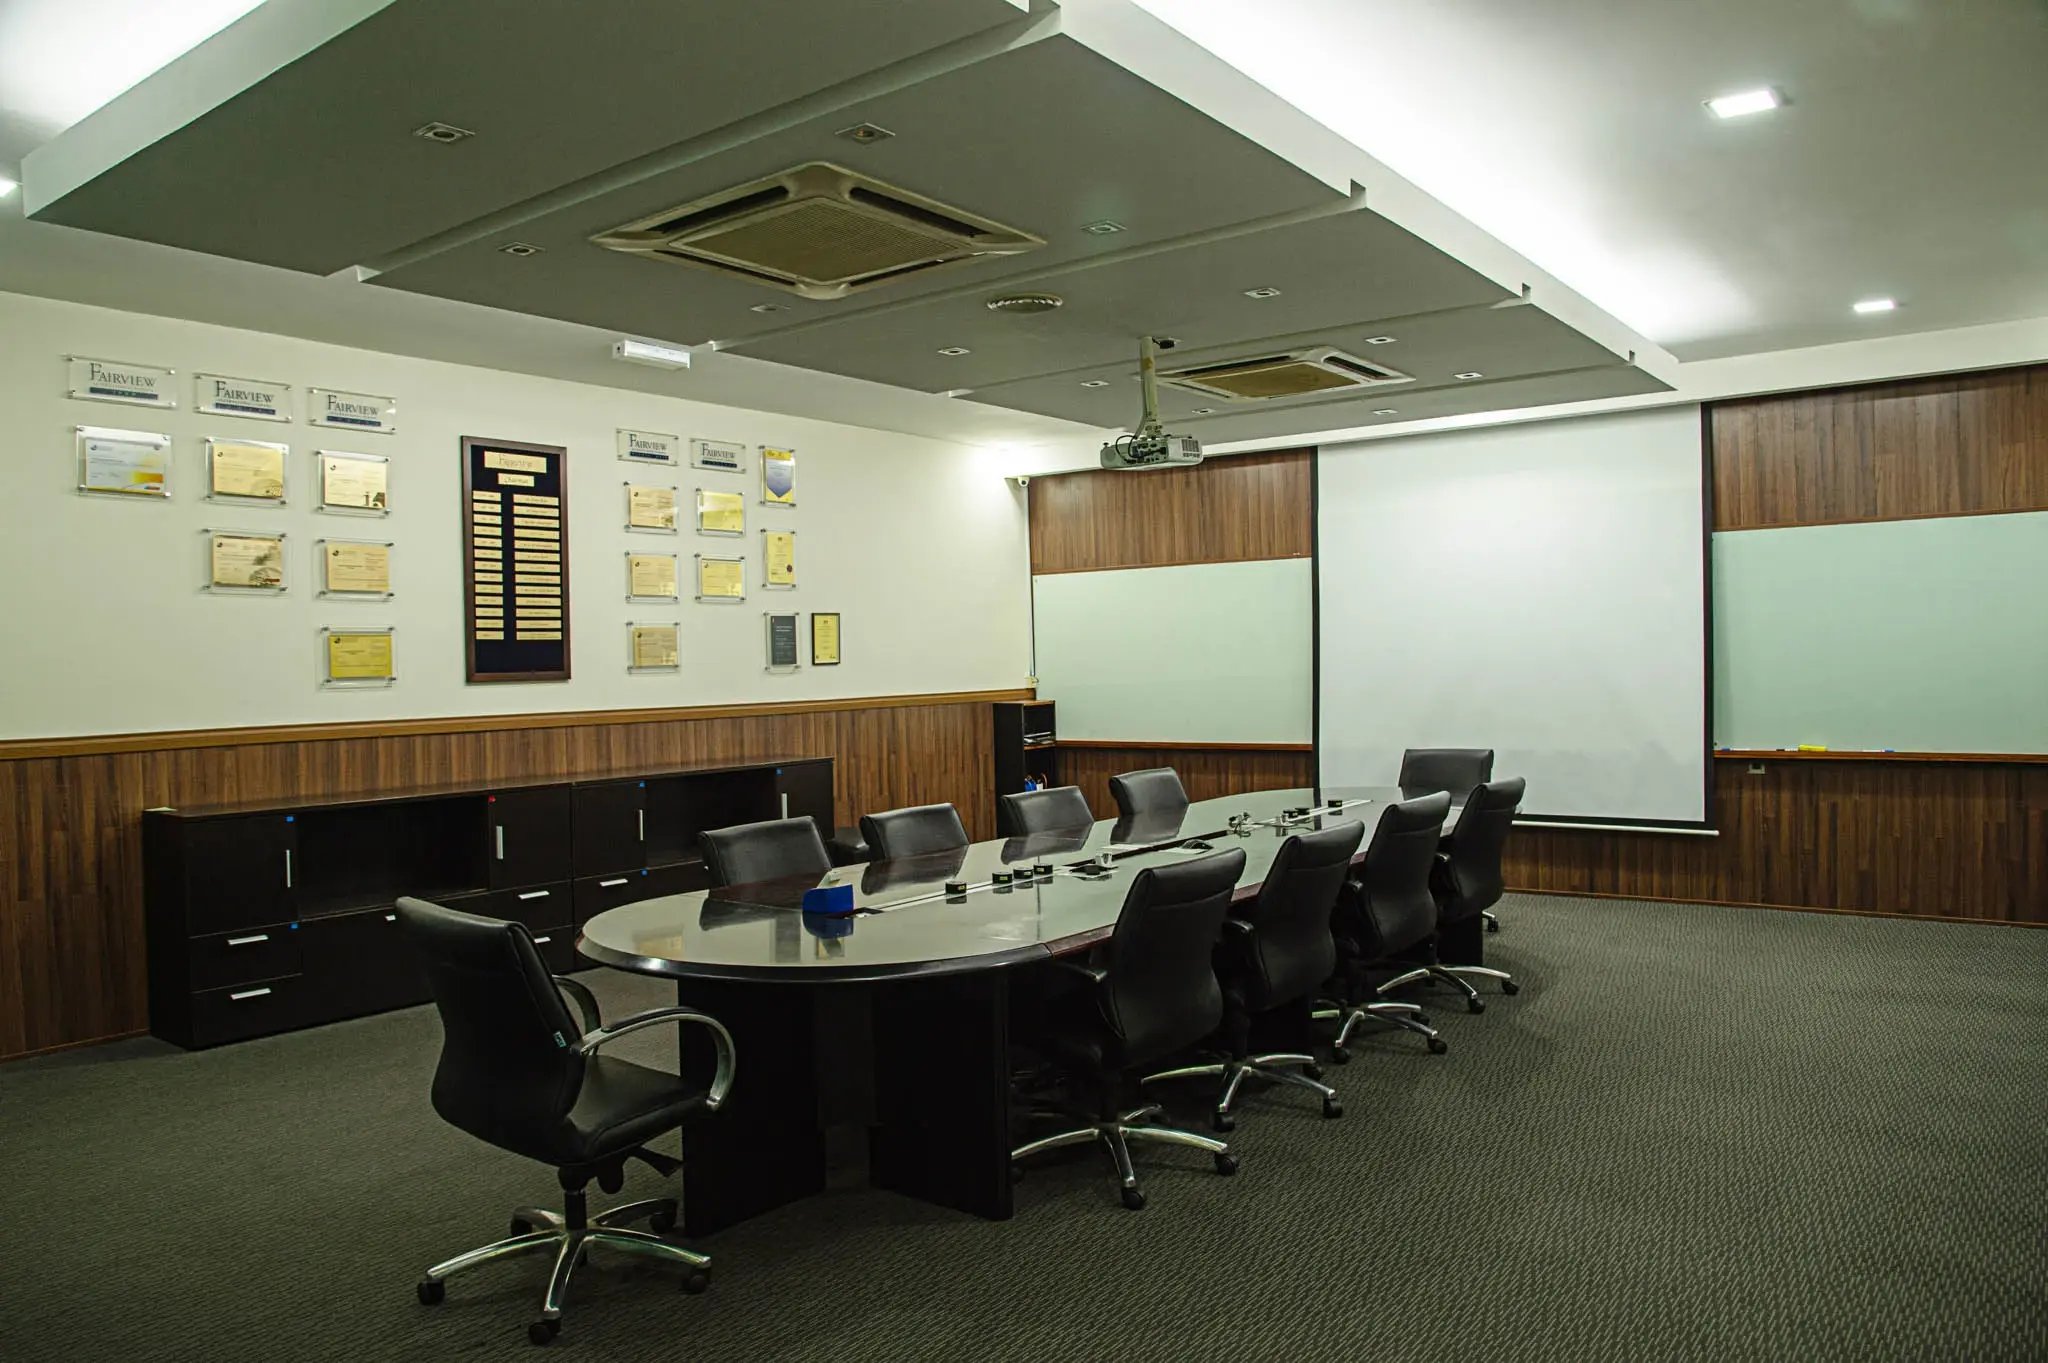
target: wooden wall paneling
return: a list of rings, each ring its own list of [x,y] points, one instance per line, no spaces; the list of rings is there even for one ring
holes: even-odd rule
[[[1162,766],[1174,767],[1192,799],[1199,801],[1254,790],[1293,788],[1312,784],[1314,755],[1307,750],[1138,746],[1128,748],[1060,746],[1059,756],[1063,781],[1080,787],[1098,818],[1112,818],[1118,813],[1107,784],[1110,776],[1129,771]]]
[[[1222,458],[1196,467],[1159,470],[1082,472],[1033,478],[1028,487],[1032,572],[1047,573],[1302,557],[1312,553],[1312,511],[1309,496],[1313,451],[1302,449]]]

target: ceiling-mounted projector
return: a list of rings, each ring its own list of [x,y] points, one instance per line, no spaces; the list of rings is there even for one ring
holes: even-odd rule
[[[1171,348],[1171,340],[1162,343],[1149,336],[1140,339],[1139,356],[1143,411],[1137,430],[1104,443],[1100,452],[1100,464],[1106,469],[1128,469],[1199,464],[1202,459],[1200,442],[1193,437],[1172,435],[1165,431],[1157,413],[1156,370],[1155,352],[1160,347]]]

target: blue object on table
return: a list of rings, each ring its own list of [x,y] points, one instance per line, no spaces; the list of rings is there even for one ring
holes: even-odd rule
[[[855,908],[853,887],[850,882],[819,885],[805,891],[801,903],[801,911],[806,915],[843,916],[852,914]]]
[[[855,927],[855,918],[851,913],[837,914],[827,914],[805,911],[800,916],[804,930],[814,936],[826,940],[842,939],[851,935]]]

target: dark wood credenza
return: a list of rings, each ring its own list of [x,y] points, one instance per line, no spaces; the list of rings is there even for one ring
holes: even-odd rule
[[[833,767],[829,757],[667,768],[543,783],[420,787],[320,801],[288,801],[147,810],[143,818],[150,1031],[189,1050],[425,1002],[427,983],[399,935],[394,902],[405,894],[528,925],[548,965],[559,973],[583,967],[573,947],[580,926],[597,912],[634,901],[708,887],[696,837],[703,830],[776,817],[811,816],[827,836],[834,827]]]

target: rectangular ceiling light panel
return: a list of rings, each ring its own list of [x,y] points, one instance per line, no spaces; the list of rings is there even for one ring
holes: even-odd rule
[[[806,298],[833,299],[887,282],[984,257],[1014,255],[1044,245],[1043,239],[828,163],[810,163],[654,214],[591,239],[607,249],[710,269],[787,289]]]
[[[1163,371],[1160,376],[1165,382],[1210,396],[1235,401],[1260,401],[1412,382],[1412,377],[1388,367],[1368,362],[1329,347]]]

